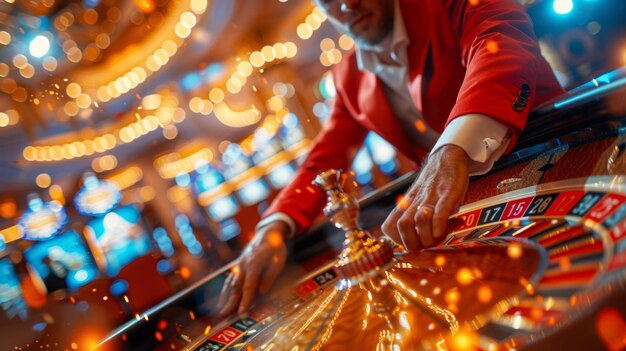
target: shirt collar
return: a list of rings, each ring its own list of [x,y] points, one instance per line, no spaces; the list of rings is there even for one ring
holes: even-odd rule
[[[376,68],[381,62],[380,57],[388,52],[391,54],[391,58],[400,65],[407,65],[407,62],[403,62],[401,51],[407,47],[410,41],[406,30],[398,0],[394,1],[394,18],[393,31],[380,43],[374,46],[367,46],[359,47],[357,44],[356,53],[356,58],[359,71],[367,70],[372,72],[376,72]]]

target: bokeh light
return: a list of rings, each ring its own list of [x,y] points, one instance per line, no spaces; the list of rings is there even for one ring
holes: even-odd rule
[[[50,186],[51,182],[51,178],[49,174],[45,173],[40,173],[36,178],[36,185],[41,188],[46,188]]]
[[[570,13],[573,9],[573,1],[571,0],[554,0],[553,4],[553,8],[556,13],[562,15],[564,15]]]
[[[40,58],[47,54],[50,48],[50,41],[46,36],[42,35],[38,35],[29,43],[29,51],[31,55],[37,58]]]

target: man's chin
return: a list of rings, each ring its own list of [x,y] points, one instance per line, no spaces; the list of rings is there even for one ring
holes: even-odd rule
[[[376,39],[362,37],[360,36],[352,36],[352,37],[355,41],[356,42],[358,47],[364,49],[371,48],[379,44],[383,41],[383,38],[374,38]]]
[[[376,46],[382,42],[385,38],[388,33],[383,33],[379,30],[375,30],[375,29],[371,27],[369,31],[364,31],[360,34],[352,32],[351,31],[346,34],[353,38],[355,42],[363,48]]]

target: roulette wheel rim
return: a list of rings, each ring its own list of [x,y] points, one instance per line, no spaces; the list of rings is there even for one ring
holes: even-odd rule
[[[577,286],[584,292],[575,296],[584,298],[586,293],[587,300],[568,306],[565,314],[561,315],[559,320],[549,328],[534,328],[524,327],[522,322],[508,337],[497,342],[498,346],[514,344],[520,346],[531,344],[537,338],[541,338],[555,332],[589,312],[614,288],[623,289],[624,273],[619,268],[611,272],[605,271],[616,247],[609,233],[612,229],[601,225],[621,208],[626,197],[626,177],[618,176],[598,177],[580,178],[528,187],[482,200],[463,206],[454,218],[458,218],[477,209],[481,211],[495,204],[511,204],[520,199],[527,199],[530,203],[519,216],[508,218],[502,221],[492,221],[474,227],[454,230],[447,238],[445,243],[437,248],[424,251],[434,251],[454,245],[471,243],[487,245],[502,238],[471,238],[456,244],[451,244],[450,239],[466,237],[468,233],[477,228],[483,230],[506,223],[528,220],[553,220],[555,216],[544,215],[534,216],[524,216],[534,199],[549,194],[562,194],[573,191],[583,194],[576,199],[581,202],[585,194],[601,194],[580,216],[565,213],[561,218],[564,222],[578,220],[593,229],[591,235],[601,235],[601,249],[603,256],[596,274],[584,284]],[[478,333],[478,343],[483,350],[496,345],[494,338],[483,336],[478,330],[494,321],[499,323],[504,318],[503,305],[507,305],[506,309],[525,307],[529,297],[544,297],[536,291],[541,285],[541,280],[549,263],[549,251],[536,241],[525,238],[510,237],[509,242],[534,246],[539,255],[539,266],[527,282],[532,292],[523,291],[498,302],[500,310],[493,308],[482,315],[477,315],[476,320],[483,321],[474,323],[474,332]],[[604,198],[610,199],[614,195],[620,195],[621,202],[612,205],[599,221],[594,221],[592,215]],[[279,326],[290,313],[286,311],[261,328],[268,331],[274,326]],[[561,304],[561,300],[556,301],[551,295],[536,304],[544,306]],[[437,343],[433,339],[419,344],[422,349],[437,349]],[[302,295],[297,303],[298,307],[308,302],[306,295]],[[338,276],[336,268],[330,268],[336,261],[324,267],[321,271],[335,270],[335,276]],[[250,345],[262,332],[247,340],[245,345]],[[302,281],[299,286],[316,276],[317,272]],[[320,288],[329,289],[330,285],[318,284]],[[394,265],[401,263],[402,258],[396,254],[400,261],[394,261]],[[390,270],[387,265],[381,271]],[[619,221],[624,222],[625,213]],[[513,316],[508,316],[513,320],[518,317]],[[549,307],[546,313],[551,312]],[[251,315],[255,314],[254,308]]]

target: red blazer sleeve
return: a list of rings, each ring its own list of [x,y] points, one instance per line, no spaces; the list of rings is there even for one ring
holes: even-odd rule
[[[525,125],[530,107],[535,105],[534,101],[538,85],[545,86],[559,87],[541,53],[529,19],[522,5],[513,0],[482,0],[474,2],[465,0],[449,0],[446,5],[454,30],[458,33],[463,64],[466,68],[466,74],[457,97],[457,101],[450,114],[447,123],[457,117],[471,113],[478,113],[486,115],[510,127],[513,133],[509,149],[513,147],[517,137]],[[561,92],[557,89],[554,95]],[[539,72],[546,76],[542,78]]]
[[[354,156],[363,143],[368,131],[350,115],[343,102],[342,93],[338,90],[330,117],[323,129],[314,141],[314,146],[297,172],[292,182],[280,192],[264,215],[264,217],[277,212],[282,212],[290,216],[296,223],[296,232],[300,232],[310,227],[312,222],[322,211],[325,204],[326,196],[323,190],[311,183],[320,172],[333,168],[347,170],[350,166]]]

